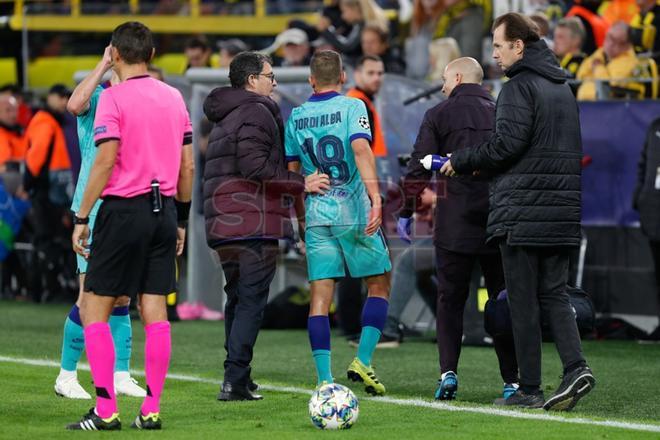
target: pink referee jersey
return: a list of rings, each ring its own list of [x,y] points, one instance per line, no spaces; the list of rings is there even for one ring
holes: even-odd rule
[[[178,90],[162,82],[145,75],[131,78],[102,92],[97,109],[94,126],[94,139],[97,147],[104,142],[112,140],[120,140],[117,158],[112,174],[101,196],[134,197],[149,192],[151,188],[151,180],[159,180],[161,195],[172,196],[176,193],[180,166],[182,146],[192,142],[192,126],[183,98]]]

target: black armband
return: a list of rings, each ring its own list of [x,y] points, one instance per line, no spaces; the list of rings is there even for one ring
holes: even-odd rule
[[[177,221],[180,226],[185,227],[188,221],[191,206],[191,202],[182,202],[175,199],[175,204],[177,212]]]

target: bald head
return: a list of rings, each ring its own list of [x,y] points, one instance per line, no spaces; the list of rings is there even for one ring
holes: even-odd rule
[[[443,76],[444,83],[443,92],[448,97],[457,85],[461,84],[481,84],[483,79],[483,70],[479,63],[474,58],[468,57],[463,57],[452,61],[446,67]]]
[[[18,104],[16,99],[10,94],[0,94],[0,123],[8,126],[12,126],[16,124],[17,120],[18,112]]]

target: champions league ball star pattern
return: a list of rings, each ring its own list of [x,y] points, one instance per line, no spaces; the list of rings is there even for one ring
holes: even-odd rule
[[[320,429],[348,429],[357,421],[359,413],[359,407],[357,398],[350,389],[340,384],[333,383],[320,386],[315,390],[309,402],[309,412],[311,421],[313,425]]]
[[[369,122],[368,117],[362,116],[358,118],[358,125],[364,129],[370,129],[370,125]]]

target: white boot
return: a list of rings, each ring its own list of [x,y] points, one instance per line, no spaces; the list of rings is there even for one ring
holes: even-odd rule
[[[55,393],[59,396],[62,397],[74,399],[92,399],[91,395],[84,390],[78,381],[76,371],[73,372],[61,369],[54,386]]]
[[[134,397],[146,397],[146,390],[139,386],[137,380],[130,376],[130,373],[126,371],[114,372],[114,379],[115,395],[124,395]]]

